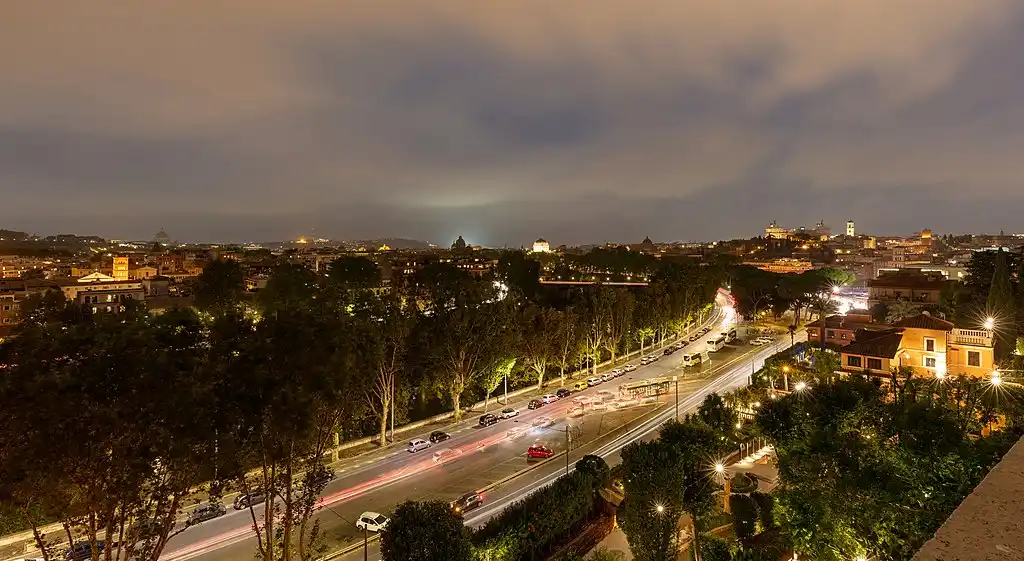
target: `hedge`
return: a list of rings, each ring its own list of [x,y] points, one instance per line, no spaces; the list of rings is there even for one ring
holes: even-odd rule
[[[756,533],[756,529],[758,518],[758,510],[757,503],[750,496],[733,494],[730,499],[731,508],[733,516],[733,526],[736,536],[741,540],[752,536]]]
[[[569,475],[561,477],[549,486],[536,491],[525,498],[510,505],[473,534],[472,539],[478,559],[488,561],[515,561],[547,552],[553,545],[566,538],[581,527],[593,513],[595,501],[595,480],[589,472],[575,471]]]
[[[773,528],[775,524],[773,516],[773,510],[774,500],[772,496],[768,494],[760,492],[754,492],[749,495],[757,504],[762,531]]]

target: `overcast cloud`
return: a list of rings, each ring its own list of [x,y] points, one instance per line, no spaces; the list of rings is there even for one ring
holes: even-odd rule
[[[861,230],[899,234],[930,226],[938,232],[1024,230],[1024,64],[1024,3],[1012,0],[708,1],[442,0],[228,1],[0,0],[0,226],[41,233],[76,232],[145,240],[162,227],[181,240],[271,240],[315,233],[336,238],[410,237],[446,243],[460,233],[473,243],[519,246],[541,235],[555,243],[711,239],[755,234],[769,219],[796,226],[824,219],[835,227],[853,217]]]

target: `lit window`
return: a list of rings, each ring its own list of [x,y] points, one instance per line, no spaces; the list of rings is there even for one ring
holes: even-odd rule
[[[853,367],[861,367],[862,363],[860,356],[847,356],[847,365]]]
[[[929,338],[925,338],[924,340],[925,352],[935,352],[935,339]]]
[[[936,367],[936,359],[933,357],[925,357],[924,360],[924,366],[929,368],[933,368]]]
[[[967,351],[967,360],[968,366],[979,367],[981,366],[980,351]]]
[[[875,358],[867,358],[867,368],[871,370],[882,370],[882,363],[881,359]]]

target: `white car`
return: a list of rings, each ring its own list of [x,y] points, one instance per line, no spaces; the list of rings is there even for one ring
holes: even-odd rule
[[[413,453],[430,447],[431,443],[424,439],[417,438],[409,441],[407,449],[408,452]]]
[[[749,344],[755,346],[760,346],[764,344],[764,340],[760,338],[756,338],[749,341]]]
[[[641,366],[649,364],[651,361],[649,357],[645,356],[640,359],[640,364]]]
[[[628,364],[624,366],[624,371],[627,372],[632,372],[636,370],[637,366],[634,364]]]
[[[602,383],[602,379],[599,377],[590,377],[585,381],[587,381],[587,385],[591,387],[598,385]]]
[[[655,354],[656,355],[649,355],[648,358],[649,362],[654,362],[658,360],[659,360],[660,356]]]
[[[612,372],[607,372],[601,375],[601,380],[605,382],[609,381],[615,378],[615,374]]]
[[[519,411],[517,409],[509,407],[502,410],[499,416],[502,419],[507,419],[515,417],[519,415]]]
[[[611,374],[615,377],[622,376],[620,375],[624,374],[624,370],[620,368],[616,368],[611,371]]]
[[[383,515],[375,512],[368,511],[361,514],[355,524],[356,528],[360,530],[366,530],[372,532],[380,532],[385,529],[389,521],[389,519]]]
[[[557,396],[553,394],[545,394],[540,398],[545,404],[549,404],[554,402],[558,400]]]
[[[554,420],[550,417],[546,416],[542,416],[533,421],[532,425],[535,427],[546,427],[554,424]]]

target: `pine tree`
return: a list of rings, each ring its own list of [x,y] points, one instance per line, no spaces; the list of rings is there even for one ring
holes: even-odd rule
[[[1016,324],[1016,306],[1014,290],[1007,262],[1006,255],[1000,248],[997,252],[993,274],[986,306],[986,313],[996,319],[995,329],[997,338],[995,352],[998,359],[1014,349]]]

